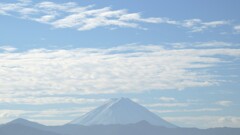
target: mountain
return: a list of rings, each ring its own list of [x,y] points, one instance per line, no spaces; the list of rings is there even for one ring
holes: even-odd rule
[[[146,121],[140,121],[140,122],[132,124],[128,124],[122,125],[123,124],[101,125],[94,125],[90,126],[76,125],[72,125],[68,124],[60,126],[47,126],[46,125],[44,129],[33,128],[32,125],[27,126],[23,125],[20,124],[22,123],[8,123],[1,126],[0,127],[0,135],[161,135],[215,135],[240,135],[240,129],[238,128],[214,128],[208,129],[186,128],[168,128],[160,126],[155,126],[150,124]]]
[[[106,103],[99,107],[89,112],[77,119],[72,121],[67,124],[84,125],[88,126],[91,125],[106,125],[117,124],[121,124],[125,125],[126,124],[137,123],[141,121],[146,121],[151,124],[154,125],[170,128],[174,128],[178,127],[164,120],[155,114],[151,112],[144,107],[134,102],[127,98],[120,98],[118,99],[112,99]]]
[[[19,119],[16,119],[7,123],[7,125],[18,124],[16,125],[21,125],[29,127],[31,127],[39,129],[43,129],[47,126],[38,123],[27,120],[22,118],[17,118]]]
[[[137,123],[129,124],[122,124],[100,125],[94,125],[88,126],[78,125],[74,125],[68,124],[60,126],[46,126],[33,122],[23,119],[16,119],[6,124],[0,125],[0,135],[161,135],[159,134],[166,135],[240,135],[240,128],[212,128],[208,129],[186,128],[167,128],[162,126],[158,126],[150,124],[146,121],[141,121]]]
[[[23,119],[17,119],[19,120],[13,121],[11,122],[0,126],[0,135],[62,135],[54,132],[48,131],[47,131],[32,127],[35,126],[33,123],[28,123],[28,121]],[[32,124],[34,125],[31,125]]]
[[[178,127],[162,119],[148,110],[142,106],[126,98],[121,98],[119,99],[112,99],[105,104],[84,115],[78,119],[67,124],[59,126],[47,126],[20,118],[12,121],[6,124],[0,125],[0,135],[79,135],[141,135],[198,135],[240,135],[240,128],[212,128],[208,129],[188,128],[184,128]]]

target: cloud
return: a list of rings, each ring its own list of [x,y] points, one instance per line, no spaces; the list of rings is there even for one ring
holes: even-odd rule
[[[129,13],[128,10],[124,9],[115,10],[110,7],[97,8],[93,5],[83,6],[79,6],[76,2],[58,3],[47,1],[36,3],[28,0],[26,1],[19,1],[16,3],[0,3],[0,15],[7,15],[38,22],[51,25],[55,28],[73,28],[82,31],[94,29],[100,27],[106,27],[112,29],[112,28],[121,27],[134,28],[143,29],[147,28],[141,27],[142,23],[152,23],[165,24],[172,25],[189,29],[192,32],[201,32],[208,29],[222,26],[231,24],[226,20],[202,21],[204,20],[198,19],[176,20],[165,17],[151,17],[147,18],[143,17],[140,13]]]
[[[55,104],[83,104],[99,102],[104,102],[108,100],[104,99],[90,99],[82,98],[66,97],[67,96],[61,97],[36,97],[37,95],[34,97],[24,97],[20,98],[16,97],[12,98],[13,97],[8,97],[0,96],[0,103],[4,103],[19,104],[27,104],[34,105]]]
[[[35,21],[43,23],[48,23],[54,19],[55,19],[55,16],[53,15],[45,15],[39,18],[35,19]]]
[[[0,46],[0,51],[3,50],[1,51],[9,52],[13,52],[17,50],[17,48],[10,46]]]
[[[183,127],[191,127],[206,128],[223,127],[234,127],[239,128],[240,122],[240,117],[236,116],[196,116],[187,116],[183,117],[164,117],[166,120],[176,124]],[[206,124],[203,124],[204,123]]]
[[[215,104],[223,106],[227,106],[226,107],[231,105],[232,103],[232,101],[223,100],[221,101],[217,101]]]
[[[0,95],[3,102],[19,102],[13,100],[19,100],[23,103],[35,103],[48,101],[49,103],[53,102],[81,102],[81,99],[70,99],[66,101],[59,98],[53,98],[52,100],[37,98],[43,96],[47,97],[52,96],[58,97],[59,96],[71,97],[73,95],[99,94],[122,93],[137,93],[155,90],[181,90],[194,87],[203,87],[215,85],[222,81],[218,79],[215,75],[210,72],[204,72],[207,68],[218,67],[220,63],[231,62],[231,59],[225,59],[221,56],[226,56],[236,58],[240,56],[240,49],[234,49],[225,48],[207,49],[167,49],[162,46],[154,45],[130,45],[111,48],[100,49],[88,48],[81,48],[69,50],[58,50],[36,49],[23,52],[0,53]],[[20,97],[31,97],[24,100]],[[33,98],[36,98],[35,102]]]
[[[165,43],[175,48],[238,48],[240,45],[240,44],[236,43],[227,42],[221,41],[209,41],[205,42],[191,42],[193,43],[185,42],[169,43]]]
[[[29,114],[25,117],[28,117],[28,119],[33,119],[38,121],[40,119],[53,119],[57,120],[61,119],[64,120],[62,119],[67,119],[69,123],[70,120],[77,118],[75,117],[79,117],[88,112],[94,109],[94,107],[83,107],[79,108],[81,107],[77,108],[61,109],[50,109],[34,111],[31,111],[31,112],[30,116]],[[58,123],[58,124],[62,124],[61,123]],[[64,118],[62,117],[63,115],[64,117]],[[63,124],[65,124],[66,123],[62,123]]]
[[[209,42],[196,42],[194,45],[194,46],[199,47],[227,47],[236,46],[232,43],[219,41],[211,41]]]
[[[27,112],[24,110],[7,110],[1,109],[0,112],[0,119],[4,119],[2,118],[7,119],[8,118],[17,117]]]
[[[161,100],[159,101],[167,102],[176,101],[176,99],[172,97],[161,97],[157,99]]]
[[[237,25],[233,27],[236,32],[239,33],[240,31],[240,25]]]
[[[148,104],[144,106],[151,107],[184,107],[189,106],[189,103],[156,103],[152,104]]]
[[[201,23],[205,26],[208,27],[215,27],[225,25],[230,23],[227,21],[209,21],[211,22],[207,22]]]
[[[200,108],[196,109],[187,109],[173,110],[160,110],[152,109],[150,110],[156,113],[186,113],[201,112],[211,112],[220,111],[223,109],[219,108]]]
[[[205,22],[200,19],[189,19],[178,23],[178,25],[191,29],[191,32],[201,32],[210,28],[213,28],[226,25],[230,24],[230,22],[226,20],[215,21],[211,21]]]
[[[94,29],[100,27],[110,27],[114,26],[120,27],[141,28],[140,23],[159,23],[161,18],[156,18],[152,17],[148,18],[143,18],[140,13],[130,13],[125,9],[115,10],[109,7],[100,8],[96,8],[92,5],[86,6],[80,6],[76,3],[72,2],[62,3],[56,3],[48,1],[41,2],[37,3],[34,3],[30,1],[20,1],[16,3],[0,3],[0,14],[4,15],[8,15],[18,17],[24,19],[35,21],[42,23],[48,24],[56,28],[73,28],[81,31]]]
[[[63,125],[69,123],[69,120],[61,119],[29,119],[29,120],[37,122],[48,126],[52,126]]]

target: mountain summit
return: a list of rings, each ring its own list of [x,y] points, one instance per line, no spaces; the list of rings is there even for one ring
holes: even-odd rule
[[[136,123],[141,121],[145,121],[153,125],[161,126],[171,128],[178,127],[164,120],[148,110],[144,107],[138,104],[127,98],[114,98],[116,99],[112,99],[106,103],[99,107],[85,114],[79,118],[69,123],[69,124],[82,125],[100,125],[121,124],[129,124]]]
[[[7,123],[9,125],[14,124],[21,125],[29,127],[37,128],[41,129],[45,127],[45,125],[39,124],[40,123],[30,121],[22,118],[17,118],[19,119],[16,119]]]

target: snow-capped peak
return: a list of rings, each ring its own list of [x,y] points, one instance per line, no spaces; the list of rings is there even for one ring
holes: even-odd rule
[[[149,111],[144,107],[138,104],[127,98],[114,98],[112,99],[101,106],[85,114],[79,118],[69,123],[69,124],[86,125],[100,125],[121,124],[127,124],[136,123],[142,121],[146,121],[151,124],[154,125],[162,126],[171,128],[176,127],[176,126],[162,119],[153,113]]]

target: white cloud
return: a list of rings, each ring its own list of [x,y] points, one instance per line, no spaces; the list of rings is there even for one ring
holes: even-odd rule
[[[233,27],[236,32],[240,32],[240,25],[237,25]]]
[[[161,100],[159,101],[167,102],[176,101],[176,99],[172,97],[161,97],[157,99]]]
[[[0,53],[0,94],[2,101],[14,102],[13,97],[32,97],[47,96],[72,95],[77,95],[92,94],[141,92],[153,90],[164,90],[173,89],[180,90],[192,87],[202,87],[215,85],[219,83],[218,79],[212,73],[200,72],[205,69],[217,66],[219,63],[228,61],[222,57],[218,56],[240,57],[240,49],[230,49],[226,48],[222,49],[166,49],[161,46],[152,45],[146,46],[142,45],[136,46],[132,45],[113,48],[103,49],[82,48],[70,50],[55,50],[37,49],[24,52],[10,53]],[[43,102],[46,100],[37,97],[35,101]],[[31,98],[21,101],[26,103],[31,102]],[[50,102],[59,102],[62,99],[57,99],[53,101],[54,97]],[[71,99],[71,102],[79,102],[79,99]],[[15,100],[22,100],[17,98]],[[9,98],[13,98],[11,101]]]
[[[74,28],[81,31],[94,29],[100,27],[111,27],[109,28],[124,27],[147,29],[140,26],[141,23],[153,23],[166,24],[178,26],[186,28],[193,32],[201,32],[208,29],[226,25],[230,24],[230,21],[224,20],[204,21],[200,19],[174,20],[169,18],[163,17],[153,17],[145,18],[139,13],[130,13],[125,9],[115,10],[109,7],[96,8],[92,5],[84,6],[80,6],[76,3],[72,2],[62,3],[58,3],[47,1],[36,3],[29,1],[20,1],[16,3],[0,3],[0,14],[5,15],[9,15],[17,17],[51,25],[56,28]]]
[[[223,100],[221,101],[217,101],[215,104],[223,106],[230,106],[232,103],[232,101]]]
[[[0,119],[5,119],[14,117],[18,117],[23,114],[27,112],[23,110],[7,110],[1,109],[0,112]]]
[[[66,124],[70,122],[69,120],[61,119],[53,119],[55,120],[49,119],[29,119],[29,120],[37,122],[45,125],[52,126],[62,125]]]
[[[170,45],[175,48],[221,48],[219,47],[224,48],[234,47],[235,48],[240,46],[240,44],[236,43],[227,42],[219,41],[209,41],[205,42],[194,42],[190,43],[186,42],[168,43],[165,43],[169,45]]]
[[[144,106],[151,107],[184,107],[189,106],[189,103],[156,103],[152,104],[148,104]]]
[[[42,2],[35,4],[35,8],[36,7],[40,9],[43,9],[51,11],[51,10],[54,11],[58,10],[61,11],[68,11],[69,9],[76,8],[77,6],[77,4],[73,2],[69,2],[60,4],[49,1],[45,1],[43,2]]]
[[[196,109],[182,109],[178,110],[176,109],[172,110],[174,109],[170,110],[160,110],[152,109],[150,110],[156,113],[186,113],[201,112],[211,112],[220,111],[223,109],[219,108],[200,108]]]
[[[13,52],[17,50],[17,48],[10,46],[0,46],[0,52],[2,50],[6,52]]]
[[[91,5],[83,7],[79,6],[78,4],[73,2],[61,3],[56,3],[48,1],[41,2],[39,3],[35,3],[27,1],[20,1],[17,3],[0,3],[0,14],[5,15],[9,15],[17,17],[51,25],[56,28],[74,28],[81,31],[86,30],[90,30],[99,27],[104,27],[109,26],[107,27],[116,26],[121,27],[142,28],[139,22],[146,23],[159,23],[160,19],[151,17],[149,18],[144,18],[138,13],[128,13],[128,11],[124,9],[118,10],[114,10],[109,7],[99,8],[95,8]]]
[[[194,46],[199,47],[227,47],[236,46],[233,44],[228,42],[216,41],[212,41],[208,42],[196,42],[194,45]]]
[[[36,111],[32,111],[30,116],[29,114],[28,117],[30,119],[47,119],[45,118],[50,119],[48,118],[55,119],[62,119],[63,117],[61,116],[65,116],[64,118],[69,119],[70,117],[70,120],[74,119],[81,116],[86,113],[94,109],[96,107],[82,107],[80,108],[61,109],[51,109]]]
[[[215,27],[225,25],[230,23],[227,21],[213,21],[209,22],[205,22],[202,24],[208,27]]]
[[[21,97],[23,98],[15,97],[2,97],[5,95],[1,96],[0,97],[0,103],[4,103],[19,104],[29,104],[33,105],[54,104],[65,104],[69,103],[76,104],[84,104],[88,103],[103,102],[108,101],[105,99],[90,99],[82,98],[64,97],[36,97],[37,95],[34,97]]]
[[[189,116],[185,117],[164,117],[166,120],[176,124],[183,127],[191,127],[206,128],[223,127],[234,127],[239,128],[240,126],[240,117],[234,116],[190,116],[192,117]]]
[[[36,21],[44,23],[48,23],[54,19],[55,19],[55,16],[53,15],[45,15],[41,17],[34,20]]]
[[[215,21],[213,21],[205,22],[200,19],[189,19],[187,20],[182,21],[184,22],[179,22],[179,26],[180,25],[187,28],[191,29],[191,32],[201,32],[207,29],[212,28],[213,28],[226,25],[230,24],[230,22],[225,20]]]

